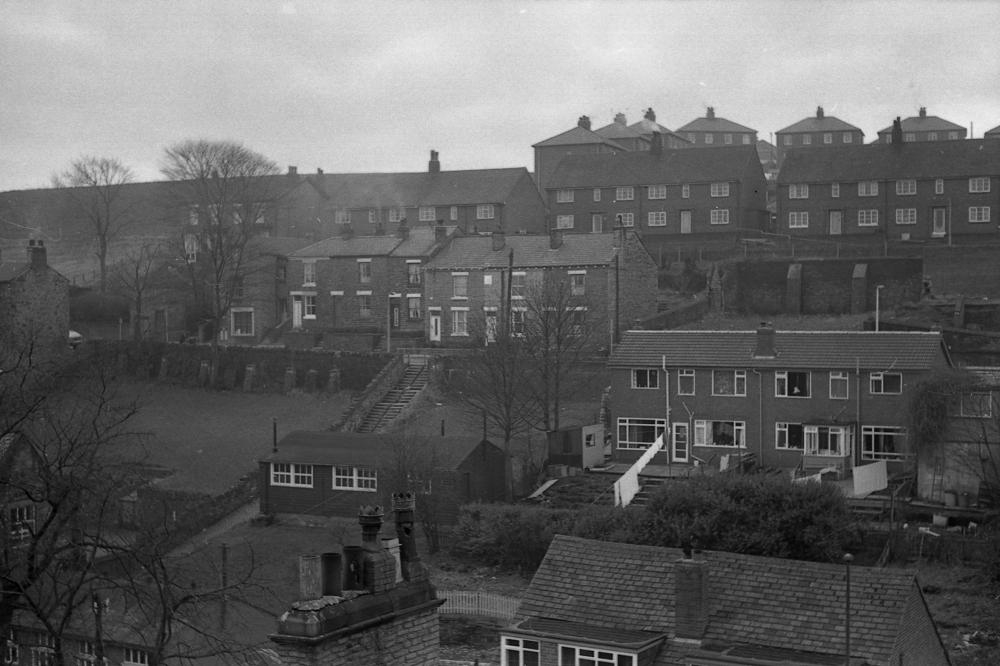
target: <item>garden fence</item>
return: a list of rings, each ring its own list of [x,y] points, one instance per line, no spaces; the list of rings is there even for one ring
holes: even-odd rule
[[[520,599],[497,594],[477,591],[438,591],[438,597],[446,600],[444,604],[439,607],[439,613],[485,616],[506,621],[512,621],[518,611]]]

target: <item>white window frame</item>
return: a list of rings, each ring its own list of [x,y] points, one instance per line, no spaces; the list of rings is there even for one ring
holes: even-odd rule
[[[938,136],[937,132],[928,132],[927,136],[927,140],[930,141],[934,141],[938,140]]]
[[[477,220],[483,220],[494,219],[495,215],[495,209],[493,204],[477,204],[476,214]]]
[[[569,271],[570,293],[571,296],[582,296],[586,295],[586,271]]]
[[[721,209],[717,208],[710,211],[710,225],[726,225],[730,223],[729,209]]]
[[[389,211],[388,221],[391,223],[398,223],[405,217],[405,213],[404,209],[400,208],[390,208]]]
[[[594,202],[600,202],[602,197],[601,188],[593,188],[592,197]]]
[[[418,220],[424,222],[432,222],[436,221],[436,208],[433,206],[421,206],[418,210]]]
[[[148,666],[149,662],[149,656],[147,651],[142,649],[125,647],[123,649],[122,666]]]
[[[510,324],[511,328],[511,335],[515,337],[523,337],[525,334],[525,322],[527,315],[527,309],[524,307],[511,307],[511,320]]]
[[[570,189],[558,189],[556,192],[556,199],[557,203],[574,203],[574,190]]]
[[[230,317],[231,321],[230,334],[234,337],[251,337],[255,335],[255,319],[253,307],[234,307],[230,309]],[[237,314],[249,314],[249,332],[242,330],[238,330],[236,318]]]
[[[317,265],[315,260],[305,260],[303,263],[303,286],[316,286],[316,281]]]
[[[451,272],[452,282],[452,300],[468,300],[468,294],[469,276],[467,272]]]
[[[694,421],[694,445],[698,446],[714,448],[735,448],[742,449],[746,448],[746,421],[712,419]],[[732,426],[733,444],[717,444],[714,438],[715,424],[728,424]],[[709,432],[713,433],[710,443]]]
[[[879,213],[878,209],[859,209],[857,212],[857,223],[859,227],[877,227],[879,224]]]
[[[451,221],[458,221],[458,206],[450,206],[449,213],[449,217]]]
[[[731,145],[733,142],[733,135],[730,133],[725,133],[723,136],[725,146],[726,145]]]
[[[992,413],[993,397],[992,392],[986,391],[974,391],[961,394],[959,400],[959,411],[958,416],[965,418],[992,418]]]
[[[681,187],[681,195],[682,199],[690,199],[690,184],[684,183]]]
[[[634,226],[634,213],[630,212],[622,213],[617,214],[621,217],[621,226],[630,228]]]
[[[948,139],[951,140],[957,140],[959,137],[959,133],[956,131],[949,131],[948,134]]]
[[[916,139],[916,133],[912,132],[907,132],[903,134],[903,138],[904,142],[914,142]]]
[[[315,320],[317,317],[317,307],[316,294],[302,294],[303,308],[302,315],[303,319]]]
[[[782,141],[783,145],[788,146],[794,145],[793,144],[793,139],[794,139],[793,135],[787,134],[782,137]]]
[[[969,193],[990,193],[990,177],[971,177],[969,180],[969,187],[968,189]]]
[[[917,208],[897,208],[895,211],[895,224],[900,225],[915,225],[917,222]]]
[[[935,194],[939,195],[944,193],[944,179],[939,178],[935,180]]]
[[[566,214],[562,215],[557,215],[556,220],[556,228],[560,230],[566,230],[573,229],[575,224],[575,218],[573,214]]]
[[[421,294],[407,294],[407,312],[408,320],[413,321],[417,321],[422,319]]]
[[[365,492],[377,492],[377,469],[368,467],[349,465],[334,465],[332,469],[331,487],[335,490],[349,490]]]
[[[789,184],[788,195],[789,199],[809,199],[809,187],[808,183],[793,183]]]
[[[969,223],[986,223],[990,222],[991,216],[990,206],[971,206],[969,209]]]
[[[810,134],[806,134],[802,136],[802,140],[801,143],[803,146],[807,146],[812,144],[812,137]]]
[[[623,186],[619,187],[616,187],[615,194],[616,201],[629,201],[634,200],[634,188],[631,186]]]
[[[790,229],[801,228],[808,228],[809,224],[809,213],[806,211],[789,211],[788,225]]]
[[[917,184],[915,179],[901,179],[896,181],[895,185],[896,195],[903,196],[909,196],[916,195],[917,191]]]
[[[828,394],[830,399],[835,400],[845,400],[850,398],[850,390],[849,373],[845,371],[831,371],[829,374],[829,381]],[[834,387],[841,384],[843,385],[842,396],[836,392]]]
[[[350,223],[351,221],[350,210],[335,210],[335,224],[341,225]]]
[[[513,271],[511,275],[511,299],[524,299],[527,286],[527,273],[523,271]]]
[[[407,276],[407,281],[409,285],[418,285],[422,283],[421,262],[420,260],[406,260]]]
[[[667,219],[667,215],[666,211],[650,211],[648,214],[647,224],[651,227],[659,227],[666,226]]]
[[[372,281],[372,258],[357,258],[358,270],[358,277],[359,283],[368,284]]]
[[[617,448],[621,449],[636,450],[644,450],[649,448],[653,444],[660,435],[665,435],[666,431],[666,419],[630,417],[619,417],[617,420]],[[630,433],[629,428],[653,428],[653,440],[648,442],[628,439],[622,439],[623,427],[627,437],[636,434],[635,432]]]
[[[660,388],[659,383],[659,370],[654,368],[633,368],[630,373],[631,385],[631,389],[648,390],[657,390]]]
[[[373,317],[374,313],[374,304],[371,291],[357,291],[355,295],[358,301],[358,316],[362,319],[369,319]]]
[[[876,450],[875,442],[884,442],[886,437],[893,441],[897,441],[904,446],[898,447],[905,449],[907,434],[906,428],[899,426],[873,425],[863,425],[861,429],[861,460],[885,461],[904,460],[909,459],[909,454],[905,451],[895,451],[889,452]]]
[[[712,371],[712,396],[739,397],[745,397],[747,385],[746,376],[747,374],[745,370],[729,369],[717,369]],[[724,375],[732,375],[728,378],[731,382],[733,392],[729,393],[722,393],[718,391],[717,378],[721,378]]]
[[[879,189],[877,180],[858,181],[858,197],[873,197],[878,195]]]
[[[704,142],[707,146],[708,145],[714,144],[714,134],[710,133],[706,133],[704,136]]]
[[[451,331],[450,335],[454,337],[468,337],[468,316],[469,308],[465,307],[451,308]]]
[[[825,145],[829,145],[833,143],[833,137],[832,133],[828,132],[824,133],[823,134],[823,142]]]
[[[842,143],[846,144],[853,143],[853,135],[850,131],[846,131],[842,133]]]
[[[677,394],[679,395],[692,396],[696,394],[696,371],[693,369],[678,369],[677,374]],[[685,384],[690,379],[690,387],[689,392]]]
[[[730,182],[712,182],[710,188],[710,196],[713,198],[719,198],[728,197],[730,194]]]
[[[12,539],[16,541],[24,540],[30,538],[34,532],[37,514],[37,510],[34,503],[29,502],[10,505],[4,509],[8,516],[9,533]]]
[[[840,198],[840,182],[832,182],[831,185],[831,198]]]
[[[805,432],[803,424],[790,422],[775,422],[775,449],[780,450],[805,451]],[[790,434],[794,428],[797,432],[801,441],[801,446],[796,446],[790,444],[791,438]]]
[[[665,184],[649,185],[648,188],[648,200],[657,200],[666,199],[667,191],[667,187]]]
[[[630,652],[623,652],[602,648],[596,648],[570,644],[558,643],[558,666],[636,666],[637,654]]]
[[[528,664],[541,664],[541,642],[537,640],[522,638],[502,636],[501,659],[501,666],[525,666]],[[514,660],[508,660],[508,654],[517,658]]]
[[[271,462],[271,486],[293,487],[306,488],[312,488],[314,481],[314,466],[310,464],[282,463]]]
[[[812,393],[811,372],[805,371],[789,371],[775,371],[774,380],[774,393],[775,397],[790,398],[812,398]],[[794,394],[790,388],[790,375],[805,375],[806,392],[803,394]]]
[[[3,660],[3,664],[16,665],[20,663],[20,646],[14,641],[14,631],[11,627],[4,642]]]
[[[850,434],[847,426],[817,425],[807,425],[804,428],[805,455],[814,456],[844,457],[848,454],[850,446]],[[835,441],[837,445],[836,450],[828,446],[821,450],[820,448],[821,438],[825,434],[827,444]]]
[[[901,395],[903,391],[903,384],[902,373],[896,372],[871,372],[869,386],[871,395]],[[899,385],[898,390],[886,390],[886,378],[897,377]]]

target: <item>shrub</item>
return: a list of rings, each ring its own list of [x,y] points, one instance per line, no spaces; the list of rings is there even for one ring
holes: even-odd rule
[[[474,560],[480,564],[516,570],[526,574],[535,570],[541,562],[555,533],[570,533],[574,518],[574,512],[567,510],[555,510],[531,506],[495,504],[470,504],[462,507],[456,528],[456,537],[448,550],[457,557]]]

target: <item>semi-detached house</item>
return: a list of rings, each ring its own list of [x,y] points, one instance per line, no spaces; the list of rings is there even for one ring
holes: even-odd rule
[[[885,460],[890,473],[912,470],[915,459],[907,406],[915,384],[951,366],[940,332],[778,331],[764,325],[756,331],[628,331],[608,361],[612,372],[610,410],[616,426],[613,456],[619,462],[633,462],[663,434],[665,446],[653,461],[692,466],[697,460],[718,467],[723,456],[752,454],[760,466],[811,471],[835,468],[846,475],[854,466]]]

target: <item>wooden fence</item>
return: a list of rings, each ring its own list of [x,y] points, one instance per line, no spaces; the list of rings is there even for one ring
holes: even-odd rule
[[[508,621],[513,620],[517,612],[520,602],[518,598],[477,591],[438,591],[438,597],[446,599],[445,603],[439,607],[439,613],[483,616]]]

